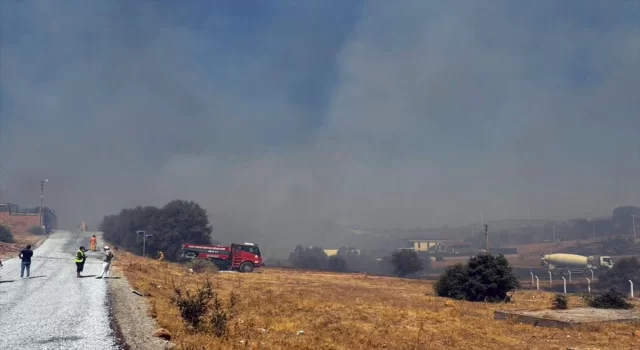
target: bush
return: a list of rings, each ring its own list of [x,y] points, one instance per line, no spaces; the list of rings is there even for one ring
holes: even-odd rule
[[[9,228],[5,226],[1,225],[0,226],[0,242],[9,243],[13,243],[15,242],[13,234]]]
[[[180,287],[173,286],[174,292],[171,302],[177,306],[184,321],[193,331],[197,331],[210,330],[217,338],[226,338],[229,333],[231,321],[235,318],[238,300],[235,294],[231,292],[227,306],[224,305],[219,296],[214,290],[209,280],[205,280],[204,284],[198,288],[194,294]],[[205,319],[209,321],[208,328],[203,325]]]
[[[423,263],[418,257],[416,251],[406,250],[401,250],[393,253],[391,257],[391,264],[393,265],[395,274],[401,277],[423,270]]]
[[[180,287],[173,286],[174,294],[170,301],[179,308],[181,316],[186,323],[195,330],[200,330],[203,317],[208,313],[209,307],[209,302],[214,299],[215,293],[209,280],[206,280],[202,286],[198,288],[194,295],[187,290]]]
[[[473,257],[464,265],[460,263],[447,268],[444,273],[435,284],[434,290],[438,296],[451,298],[461,300],[499,302],[508,300],[508,293],[520,286],[516,276],[512,273],[512,269],[505,257],[501,254],[497,256],[486,254],[481,254]]]
[[[590,295],[586,295],[583,297],[587,305],[595,308],[608,309],[630,309],[634,306],[628,302],[625,294],[618,292],[612,288],[605,293],[601,295],[594,296]]]
[[[209,260],[199,259],[194,259],[186,263],[188,268],[192,269],[194,273],[199,273],[197,274],[206,273],[215,273],[219,272],[217,267],[214,263]]]
[[[228,307],[225,309],[217,294],[214,296],[212,308],[212,313],[210,319],[210,323],[211,329],[214,335],[219,338],[226,338],[229,333],[230,323],[236,314],[237,297],[232,291],[229,300]]]
[[[347,263],[345,259],[340,256],[335,255],[337,256],[333,256],[329,257],[328,264],[328,270],[336,272],[344,272],[348,271]]]
[[[45,234],[45,230],[40,226],[33,226],[29,228],[28,232],[35,235],[43,235]]]
[[[561,310],[568,309],[568,300],[566,296],[562,294],[555,294],[554,298],[553,299],[552,308]]]

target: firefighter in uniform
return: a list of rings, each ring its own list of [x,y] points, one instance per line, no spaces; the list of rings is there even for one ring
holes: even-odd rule
[[[97,251],[97,239],[95,235],[93,235],[90,240],[90,247],[91,251]]]
[[[86,260],[86,256],[85,251],[86,253],[86,248],[82,245],[77,252],[75,256],[75,261],[77,268],[77,278],[81,278],[82,277],[80,274],[83,270],[84,265]]]

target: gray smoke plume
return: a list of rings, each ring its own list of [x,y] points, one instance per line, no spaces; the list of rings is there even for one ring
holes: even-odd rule
[[[207,209],[219,240],[267,239],[288,247],[322,235],[323,220],[369,227],[422,227],[463,224],[484,219],[527,217],[548,218],[606,215],[618,204],[640,204],[640,50],[637,1],[521,2],[427,1],[338,1],[308,2],[280,1],[246,4],[202,1],[174,2],[141,1],[3,1],[0,5],[0,164],[8,170],[2,177],[0,200],[38,206],[40,180],[47,177],[46,204],[57,210],[61,226],[72,227],[86,219],[94,228],[103,216],[136,205],[162,205],[172,199],[196,200]]]

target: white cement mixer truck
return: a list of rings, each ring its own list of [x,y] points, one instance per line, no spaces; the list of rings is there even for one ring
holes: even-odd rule
[[[592,270],[603,269],[609,269],[613,267],[613,263],[610,256],[585,256],[573,254],[568,254],[559,253],[553,254],[544,255],[541,259],[541,265],[547,267],[553,274],[557,275],[561,273],[567,275],[571,270],[571,274],[584,274],[585,270],[592,269]]]

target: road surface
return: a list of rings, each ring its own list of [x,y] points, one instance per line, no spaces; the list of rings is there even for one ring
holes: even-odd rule
[[[79,244],[89,248],[89,239],[91,233],[78,233],[56,231],[35,250],[31,266],[31,278],[20,279],[20,262],[17,258],[3,261],[4,268],[0,269],[0,349],[32,349],[36,350],[63,349],[120,349],[115,340],[115,334],[111,327],[107,306],[106,280],[94,278],[102,271],[99,252],[87,252],[88,256],[83,273],[84,278],[77,278],[74,256]]]

